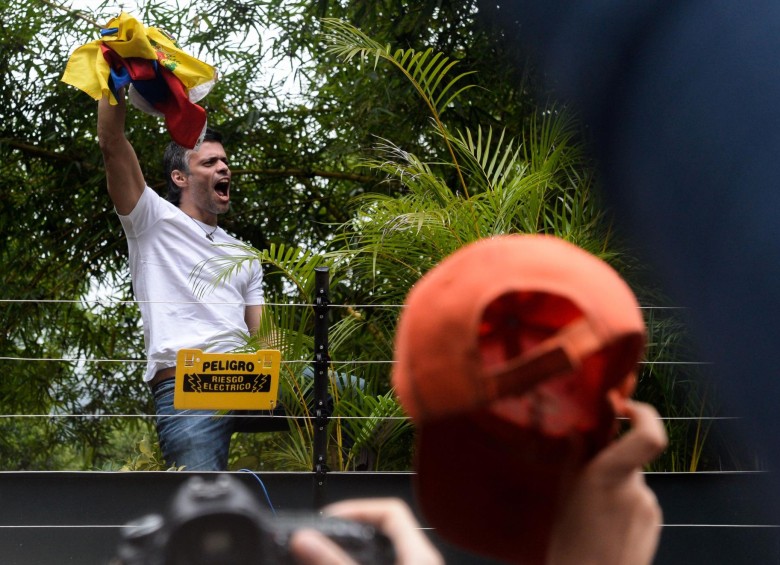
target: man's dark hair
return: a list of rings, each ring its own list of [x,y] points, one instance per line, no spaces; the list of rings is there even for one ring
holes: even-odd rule
[[[171,141],[166,148],[163,157],[163,167],[168,189],[167,200],[179,207],[181,190],[173,181],[170,174],[175,170],[179,170],[186,174],[189,174],[189,158],[192,151],[180,145],[175,142]],[[222,143],[222,135],[217,131],[207,127],[202,142],[209,141]]]

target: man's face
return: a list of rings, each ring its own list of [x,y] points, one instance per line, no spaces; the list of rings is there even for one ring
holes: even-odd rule
[[[228,211],[230,204],[230,196],[229,192],[231,175],[226,154],[221,142],[207,141],[200,146],[198,151],[191,152],[189,158],[189,173],[186,178],[186,186],[183,187],[181,205],[183,211],[198,219],[207,223],[215,223],[217,215]]]

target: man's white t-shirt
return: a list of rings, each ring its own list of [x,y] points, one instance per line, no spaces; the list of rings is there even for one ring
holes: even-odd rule
[[[144,379],[148,381],[161,369],[174,366],[177,353],[182,348],[194,348],[215,352],[227,352],[242,344],[241,335],[248,331],[244,316],[245,306],[263,304],[261,265],[256,261],[244,263],[224,280],[216,281],[218,273],[229,265],[212,260],[217,257],[243,255],[239,249],[220,247],[226,244],[242,245],[240,241],[218,228],[213,233],[213,243],[205,236],[215,228],[198,222],[158,195],[148,185],[134,209],[126,216],[119,215],[128,243],[130,270],[134,292],[141,310],[148,363]]]

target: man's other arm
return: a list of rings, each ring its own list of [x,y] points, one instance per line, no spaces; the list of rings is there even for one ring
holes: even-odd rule
[[[247,305],[245,308],[245,320],[250,335],[254,334],[258,331],[260,324],[260,319],[262,312],[262,305]]]

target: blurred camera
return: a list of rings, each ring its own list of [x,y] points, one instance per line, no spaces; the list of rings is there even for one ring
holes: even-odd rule
[[[306,513],[271,514],[261,506],[246,486],[230,475],[220,475],[212,481],[196,476],[184,483],[176,493],[166,515],[150,514],[128,523],[122,528],[121,537],[112,565],[277,565],[296,564],[295,559],[289,554],[288,543],[292,534],[297,530],[305,528],[319,531],[338,545],[359,564],[392,565],[395,561],[395,552],[390,540],[371,525],[332,518],[325,518]]]

